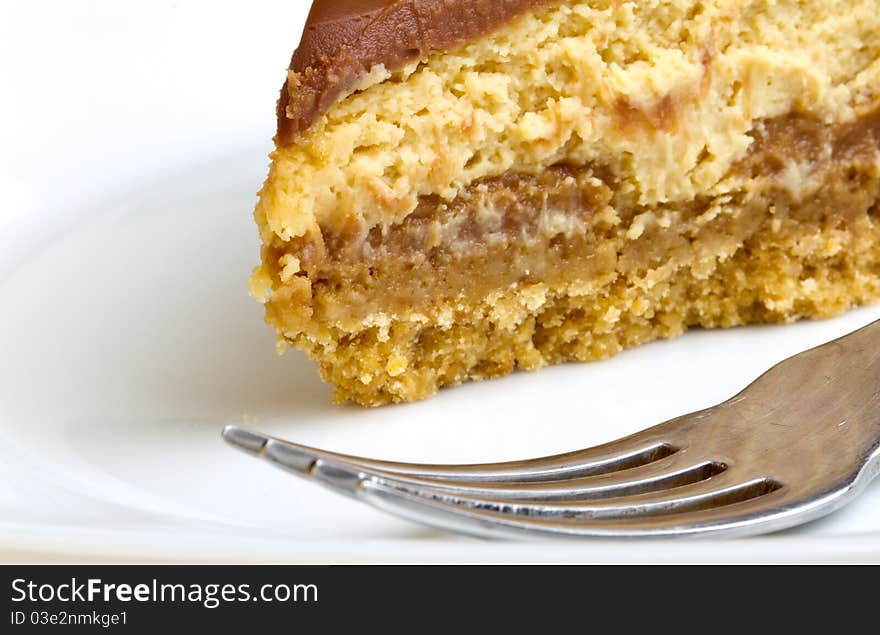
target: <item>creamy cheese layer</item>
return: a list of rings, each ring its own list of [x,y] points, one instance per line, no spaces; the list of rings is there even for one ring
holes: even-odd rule
[[[399,223],[415,210],[421,197],[435,195],[451,201],[473,182],[511,172],[536,173],[557,164],[601,166],[640,205],[654,205],[741,190],[743,177],[731,173],[731,166],[747,154],[757,122],[795,112],[812,113],[829,124],[849,123],[880,101],[880,11],[875,0],[586,0],[534,12],[493,34],[448,53],[436,54],[394,76],[378,66],[355,90],[319,119],[297,144],[278,148],[255,214],[266,244],[355,225],[367,227]],[[787,172],[794,182],[801,171],[793,164]]]

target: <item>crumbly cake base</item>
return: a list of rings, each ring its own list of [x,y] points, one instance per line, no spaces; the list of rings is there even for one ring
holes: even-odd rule
[[[681,252],[653,267],[625,272],[617,270],[605,279],[513,287],[497,291],[484,298],[460,298],[435,305],[432,319],[421,313],[391,321],[381,313],[363,320],[361,329],[351,330],[312,323],[290,341],[317,361],[323,378],[336,387],[335,400],[370,406],[424,399],[443,387],[506,375],[516,369],[533,370],[561,362],[599,360],[655,339],[676,337],[690,327],[731,327],[744,324],[789,322],[804,318],[828,318],[856,306],[880,300],[880,179],[865,180],[863,175],[856,183],[836,183],[807,203],[787,209],[783,199],[773,204],[773,214],[758,208],[721,211],[736,217],[749,236],[741,241],[737,230],[726,224],[702,233],[685,264]],[[621,241],[630,228],[622,228]]]
[[[836,242],[838,230],[803,224],[779,234],[765,227],[737,257],[721,266],[712,276],[702,279],[685,270],[645,289],[621,280],[586,296],[570,295],[563,289],[550,290],[512,330],[501,326],[511,312],[522,314],[522,294],[508,291],[474,307],[465,319],[449,327],[411,322],[396,323],[384,337],[377,327],[357,333],[336,332],[332,345],[313,341],[304,333],[295,343],[318,362],[322,378],[335,386],[334,398],[338,403],[353,402],[368,407],[430,398],[442,387],[504,376],[517,369],[532,371],[559,362],[604,360],[625,349],[655,340],[679,336],[689,327],[727,327],[758,323],[784,323],[803,318],[828,318],[858,305],[880,301],[880,231],[873,234],[873,244],[858,252],[826,256],[824,245]],[[818,242],[817,248],[806,253],[807,266],[800,262],[804,242]],[[809,278],[790,274],[809,270]],[[447,307],[461,315],[460,304]]]

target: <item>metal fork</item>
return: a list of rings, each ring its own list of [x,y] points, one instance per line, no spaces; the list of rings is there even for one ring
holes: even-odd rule
[[[731,400],[709,409],[680,417],[618,441],[569,454],[521,462],[455,466],[396,463],[343,455],[307,447],[230,426],[222,433],[227,442],[279,467],[395,515],[448,530],[489,537],[557,536],[654,537],[709,535],[744,536],[781,530],[822,517],[854,499],[880,471],[880,320],[852,334],[796,356],[776,366]]]

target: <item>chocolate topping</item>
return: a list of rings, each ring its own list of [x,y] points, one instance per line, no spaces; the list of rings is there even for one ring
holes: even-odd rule
[[[299,48],[294,54],[278,106],[278,143],[289,145],[338,99],[376,65],[383,64],[390,71],[398,71],[410,62],[422,58],[432,51],[445,51],[489,33],[533,8],[562,2],[560,0],[314,0]]]

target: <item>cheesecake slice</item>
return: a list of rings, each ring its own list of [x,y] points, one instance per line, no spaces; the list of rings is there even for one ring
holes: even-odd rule
[[[336,390],[336,399],[370,406],[423,399],[444,387],[564,362],[605,359],[628,347],[681,334],[689,327],[720,327],[827,317],[880,298],[880,14],[876,0],[363,0],[355,2],[315,1],[279,100],[277,144],[255,214],[262,240],[262,261],[250,282],[281,342],[306,351]]]

